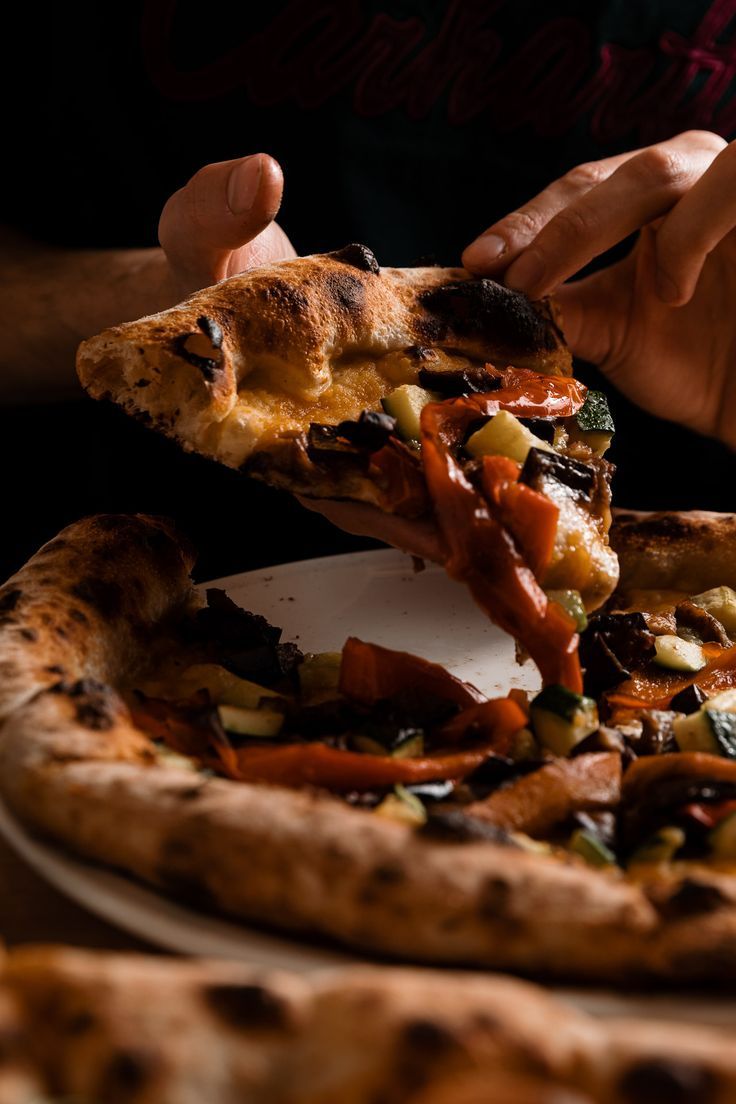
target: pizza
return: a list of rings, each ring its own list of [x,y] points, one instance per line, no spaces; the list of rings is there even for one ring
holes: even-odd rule
[[[594,1020],[528,983],[508,978],[379,967],[344,969],[306,976],[268,972],[243,964],[28,947],[10,952],[0,970],[0,1100],[5,1104],[29,1104],[42,1100],[103,1101],[107,1104],[233,1104],[376,1104],[574,1104],[729,1104],[736,1099],[736,1071],[731,1032],[701,1026],[625,1019]]]
[[[587,685],[583,693],[549,682],[532,699],[517,691],[491,701],[435,664],[351,637],[339,655],[305,655],[274,628],[215,591],[203,595],[191,585],[192,549],[160,518],[103,515],[70,525],[0,589],[0,793],[27,827],[94,861],[115,867],[201,907],[285,931],[318,934],[360,951],[419,962],[489,966],[546,977],[592,979],[620,985],[644,980],[732,983],[736,975],[736,653],[730,635],[736,593],[721,579],[736,521],[723,515],[624,517],[613,534],[624,568],[620,590],[580,633]],[[638,568],[640,535],[680,528],[680,559],[663,562],[656,594],[651,590],[648,559]],[[712,539],[721,545],[716,560],[703,553]]]
[[[304,497],[377,507],[384,515],[430,528],[429,549],[453,577],[464,580],[483,609],[531,655],[547,680],[581,690],[581,673],[575,656],[580,615],[601,605],[615,588],[618,562],[608,543],[611,467],[603,457],[614,427],[604,397],[571,378],[571,360],[552,301],[534,302],[488,279],[472,279],[460,268],[381,269],[366,246],[352,245],[336,253],[301,258],[252,270],[197,293],[181,305],[145,319],[117,326],[83,343],[78,353],[78,375],[92,397],[111,400],[190,449]]]

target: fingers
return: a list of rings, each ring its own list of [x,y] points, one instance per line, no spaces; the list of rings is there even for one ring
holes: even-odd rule
[[[412,520],[385,513],[377,508],[364,503],[311,498],[297,496],[301,505],[308,509],[321,514],[338,527],[355,535],[368,537],[382,541],[410,554],[429,560],[442,563],[446,557],[438,531],[432,522],[424,520]]]
[[[490,276],[505,270],[536,237],[552,217],[607,178],[624,162],[637,154],[638,150],[606,159],[577,166],[560,179],[555,181],[526,204],[495,223],[466,248],[462,256],[463,265],[473,274]]]
[[[207,165],[197,172],[184,187],[175,193],[164,206],[159,225],[159,239],[173,271],[182,283],[197,288],[211,284],[249,265],[249,244],[258,264],[269,258],[271,252],[283,252],[285,237],[277,227],[270,229],[281,202],[283,187],[283,174],[277,162],[266,154],[256,154],[239,159]],[[240,251],[238,269],[232,267],[233,251]]]
[[[719,136],[704,132],[693,131],[624,157],[617,166],[612,164],[616,159],[581,167],[549,189],[535,201],[535,224],[544,224],[514,257],[505,272],[505,283],[535,298],[550,292],[593,259],[648,223],[666,214],[705,172],[725,144]],[[504,234],[503,219],[495,228]],[[603,179],[595,183],[597,173]]]
[[[708,255],[736,225],[736,144],[731,143],[719,153],[709,168],[680,201],[663,221],[656,234],[656,289],[660,300],[673,306],[683,305],[691,299],[703,266]]]

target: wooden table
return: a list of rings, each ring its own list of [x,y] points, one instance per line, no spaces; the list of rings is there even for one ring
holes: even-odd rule
[[[154,950],[78,907],[40,878],[0,838],[0,941],[10,945],[29,942],[64,943],[87,947],[111,949]]]

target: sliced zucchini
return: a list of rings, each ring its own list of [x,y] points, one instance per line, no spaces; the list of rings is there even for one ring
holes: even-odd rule
[[[719,621],[720,621],[727,633],[736,633],[736,591],[728,586],[720,586],[694,596],[691,599],[694,604],[704,609]]]
[[[736,811],[727,816],[716,825],[709,834],[708,840],[713,855],[719,858],[730,859],[736,859]]]
[[[402,784],[397,784],[394,788],[394,792],[387,795],[374,811],[377,815],[400,821],[416,827],[423,825],[427,819],[426,809],[420,799],[408,791]]]
[[[588,623],[587,615],[580,592],[576,590],[548,590],[547,597],[551,600],[557,602],[574,621],[579,632],[584,631]]]
[[[381,401],[385,412],[396,419],[398,433],[406,441],[419,441],[421,437],[421,426],[420,422],[421,412],[424,406],[431,402],[437,401],[437,397],[433,393],[413,384],[404,384],[393,391]]]
[[[638,848],[631,856],[630,863],[664,863],[672,861],[676,854],[684,844],[686,839],[685,833],[681,828],[674,826],[666,826],[657,831]]]
[[[466,451],[476,458],[488,455],[503,455],[523,465],[531,448],[550,452],[554,451],[552,445],[536,436],[511,413],[501,410],[467,440],[465,447]]]
[[[531,720],[537,740],[556,755],[564,757],[579,743],[599,727],[598,711],[594,700],[575,693],[560,685],[551,685],[543,689],[531,703]]]
[[[424,753],[424,735],[420,732],[413,732],[404,739],[394,746],[391,752],[391,756],[397,759],[401,759],[421,757]]]
[[[250,709],[227,705],[220,705],[217,710],[221,724],[226,731],[240,735],[258,738],[268,738],[276,736],[280,733],[284,723],[284,715],[269,709]]]
[[[582,440],[587,444],[596,455],[603,456],[610,445],[612,437],[615,431],[615,427],[605,394],[598,391],[589,391],[583,405],[575,416]]]
[[[582,828],[578,828],[572,834],[568,843],[568,848],[585,860],[588,864],[599,868],[616,865],[616,858],[612,851],[594,834]]]
[[[263,699],[281,697],[276,692],[253,682],[239,677],[218,664],[195,664],[190,666],[182,673],[181,686],[192,692],[202,689],[207,689],[213,702],[257,710]]]
[[[673,730],[678,747],[683,751],[700,751],[736,760],[736,714],[708,708],[674,722]]]
[[[706,665],[707,660],[701,645],[693,641],[685,640],[678,636],[671,634],[666,634],[655,637],[655,649],[654,662],[660,666],[670,670],[692,673],[699,671]]]
[[[303,661],[298,668],[298,672],[302,704],[307,705],[314,705],[340,697],[338,689],[342,656],[342,652],[325,652],[321,653],[307,653]]]

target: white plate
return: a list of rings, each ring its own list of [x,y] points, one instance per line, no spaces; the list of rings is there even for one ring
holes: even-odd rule
[[[489,695],[504,693],[512,686],[535,690],[539,684],[535,667],[517,665],[511,640],[486,620],[462,586],[449,580],[442,569],[432,565],[416,575],[407,556],[390,550],[320,558],[237,575],[205,585],[222,587],[239,604],[283,627],[283,640],[296,640],[305,651],[339,650],[349,634],[442,663]],[[182,907],[125,877],[85,863],[31,837],[0,804],[0,832],[32,868],[62,892],[97,915],[151,943],[182,953],[225,957],[306,972],[358,961],[355,955],[262,932]],[[608,991],[558,990],[560,996],[597,1015],[639,1015],[731,1025],[736,1021],[732,1002],[686,996],[621,996]]]

